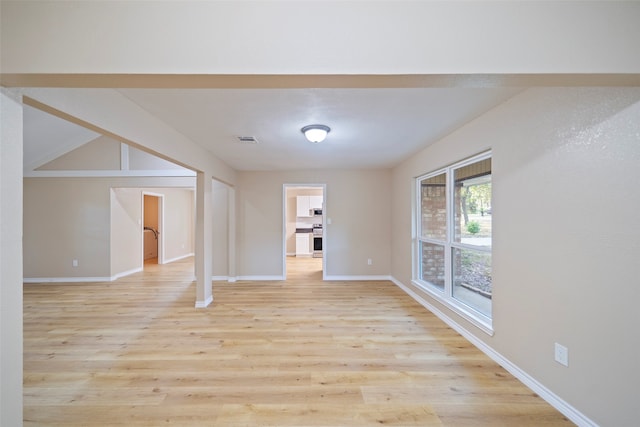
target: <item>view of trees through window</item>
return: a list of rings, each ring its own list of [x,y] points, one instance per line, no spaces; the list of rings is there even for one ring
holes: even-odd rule
[[[491,320],[492,282],[491,253],[492,219],[491,159],[488,154],[471,160],[449,167],[444,170],[418,179],[420,192],[418,249],[420,262],[418,276],[419,281],[437,291],[442,293],[442,298],[454,304],[462,304]]]

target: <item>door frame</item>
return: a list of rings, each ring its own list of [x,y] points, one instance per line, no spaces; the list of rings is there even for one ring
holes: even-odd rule
[[[323,249],[322,266],[322,272],[323,280],[326,280],[327,266],[329,262],[327,239],[327,231],[325,226],[327,225],[327,183],[311,183],[285,184],[283,186],[282,209],[282,262],[283,280],[286,280],[287,274],[286,264],[287,252],[287,193],[289,189],[298,189],[307,188],[322,189],[323,205],[322,223],[323,223],[322,245]]]
[[[159,265],[164,264],[165,255],[164,252],[164,240],[163,236],[164,232],[164,199],[165,195],[163,194],[146,191],[142,191],[141,201],[142,205],[142,223],[140,227],[140,231],[142,238],[142,268],[144,268],[144,216],[145,208],[144,197],[149,196],[158,198],[158,245],[157,256]]]

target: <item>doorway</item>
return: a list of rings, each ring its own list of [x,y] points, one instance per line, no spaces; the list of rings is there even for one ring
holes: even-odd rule
[[[283,270],[284,279],[312,277],[324,279],[327,262],[327,234],[325,229],[326,207],[326,184],[284,184],[283,189]]]
[[[143,265],[154,264],[164,264],[164,246],[163,242],[164,216],[164,195],[146,192],[143,192],[143,224],[142,231]]]

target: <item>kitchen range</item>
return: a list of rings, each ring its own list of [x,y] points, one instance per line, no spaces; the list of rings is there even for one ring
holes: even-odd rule
[[[315,258],[323,258],[323,224],[313,224],[312,230],[313,238],[313,249],[312,256]]]

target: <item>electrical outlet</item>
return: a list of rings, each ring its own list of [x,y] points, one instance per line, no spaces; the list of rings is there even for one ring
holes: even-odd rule
[[[367,261],[367,263],[368,265],[372,265],[372,259],[369,258]]]
[[[72,262],[72,266],[74,267],[78,267],[78,261],[77,259],[73,259]]]
[[[568,348],[558,343],[555,343],[555,361],[567,367],[568,367]]]

